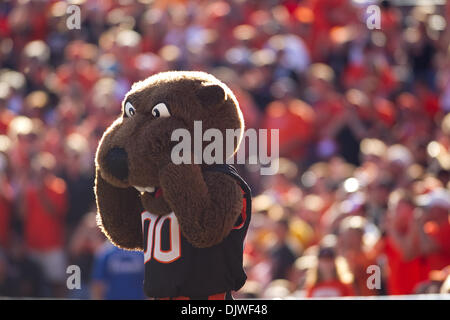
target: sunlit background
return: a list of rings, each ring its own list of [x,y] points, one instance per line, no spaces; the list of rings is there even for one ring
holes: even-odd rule
[[[211,73],[229,85],[238,98],[248,128],[279,129],[279,173],[263,177],[255,166],[238,165],[238,170],[253,189],[253,218],[246,242],[244,262],[249,281],[234,297],[239,298],[292,298],[450,293],[450,224],[449,220],[450,118],[450,32],[447,25],[450,14],[450,5],[443,1],[258,0],[134,1],[121,0],[75,1],[0,1],[0,297],[50,297],[94,299],[142,299],[143,264],[142,254],[119,250],[107,242],[96,226],[93,187],[94,153],[102,133],[120,113],[122,99],[132,83],[164,70],[202,70]],[[70,290],[66,285],[68,265],[81,267],[81,289]],[[380,10],[380,29],[369,29],[367,7],[374,3]],[[68,29],[70,3],[80,8],[80,29]]]

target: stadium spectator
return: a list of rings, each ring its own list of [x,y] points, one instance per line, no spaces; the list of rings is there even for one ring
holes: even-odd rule
[[[417,235],[413,232],[414,214],[415,207],[414,202],[409,192],[400,188],[391,193],[389,200],[389,209],[385,223],[386,235],[379,241],[378,250],[382,250],[387,257],[388,267],[388,274],[387,293],[393,295],[397,295],[412,294],[417,285],[428,278],[429,268],[425,258],[417,249]]]
[[[272,248],[270,254],[270,258],[272,262],[272,279],[287,279],[290,269],[295,261],[295,256],[292,250],[286,242],[289,229],[288,221],[282,221],[277,222],[275,226],[275,230],[274,234],[276,235],[275,243]]]
[[[11,296],[14,284],[11,278],[8,273],[8,262],[5,255],[1,252],[0,253],[0,296]]]
[[[144,278],[144,272],[143,253],[123,250],[113,246],[110,242],[105,242],[101,249],[96,254],[94,263],[92,276],[91,295],[92,299],[105,299],[109,300],[128,299],[145,299],[142,285]]]
[[[319,298],[332,297],[342,297],[355,295],[355,294],[351,285],[351,279],[353,276],[347,268],[344,260],[339,260],[336,256],[335,248],[332,246],[322,246],[319,250],[317,257],[317,266],[311,269],[307,283],[307,289],[306,296],[309,297]]]
[[[69,298],[86,299],[90,299],[90,287],[95,256],[97,252],[101,249],[105,240],[103,235],[97,226],[95,212],[88,212],[82,219],[75,230],[71,238],[68,246],[69,264],[78,266],[81,270],[80,289],[70,291]]]
[[[2,190],[2,194],[0,194],[0,248],[8,248],[10,239],[10,231],[9,227],[12,216],[12,206],[13,198],[12,189],[9,183],[4,174],[0,171],[0,189]],[[5,158],[2,157],[0,161]],[[6,166],[6,164],[3,165]]]
[[[12,236],[7,258],[4,262],[6,267],[4,277],[5,275],[6,286],[2,288],[6,291],[3,293],[7,296],[18,297],[47,297],[56,294],[50,290],[52,289],[46,281],[46,277],[40,265],[32,258],[24,244],[18,236]]]
[[[366,219],[360,216],[351,216],[342,220],[340,224],[338,240],[340,243],[338,246],[339,253],[345,258],[354,277],[353,289],[354,289],[356,295],[363,296],[377,295],[377,292],[367,286],[367,281],[368,275],[367,271],[369,266],[377,265],[374,260],[364,248],[364,237],[367,225]]]
[[[426,194],[419,196],[417,200],[419,206],[424,207],[423,211],[416,221],[415,227],[418,234],[418,244],[420,252],[425,255],[429,266],[430,270],[440,270],[450,265],[450,222],[449,218],[450,210],[450,192],[441,188],[437,188]]]
[[[40,265],[45,275],[46,280],[51,284],[54,295],[60,297],[64,296],[64,292],[66,276],[66,254],[64,251],[65,240],[64,235],[64,218],[67,209],[66,190],[66,185],[63,180],[53,175],[52,171],[55,165],[55,159],[50,153],[39,153],[32,159],[31,168],[31,179],[25,187],[24,194],[25,200],[21,209],[24,223],[26,244],[31,257]]]

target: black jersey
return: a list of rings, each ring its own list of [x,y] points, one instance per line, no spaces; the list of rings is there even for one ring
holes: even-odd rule
[[[147,296],[156,298],[177,297],[183,296],[193,298],[201,299],[213,294],[238,290],[243,286],[247,278],[243,268],[243,257],[244,241],[251,218],[251,190],[232,165],[223,164],[210,166],[207,170],[223,172],[236,179],[243,192],[243,207],[234,227],[227,237],[219,244],[206,248],[197,248],[193,246],[184,238],[179,227],[178,221],[174,213],[163,216],[158,216],[147,211],[142,212],[142,221],[144,240],[145,271],[144,290]]]

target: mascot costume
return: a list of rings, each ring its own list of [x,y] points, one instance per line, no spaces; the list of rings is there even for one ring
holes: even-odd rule
[[[96,155],[96,177],[95,188],[98,224],[110,241],[120,248],[144,251],[145,272],[144,291],[148,297],[159,299],[232,299],[231,292],[240,289],[246,281],[246,275],[243,269],[243,245],[249,224],[251,212],[251,193],[248,186],[231,165],[225,164],[225,160],[233,156],[242,138],[244,123],[236,98],[229,88],[213,76],[202,72],[164,72],[152,76],[143,81],[135,83],[124,99],[122,113],[105,132],[99,144]],[[218,129],[225,138],[227,129],[241,129],[241,134],[234,136],[234,150],[227,152],[224,147],[222,164],[196,164],[192,161],[176,165],[172,160],[171,153],[177,142],[170,139],[175,129],[186,129],[194,138],[194,121],[201,121],[203,130]],[[205,148],[206,144],[202,141],[201,147]]]

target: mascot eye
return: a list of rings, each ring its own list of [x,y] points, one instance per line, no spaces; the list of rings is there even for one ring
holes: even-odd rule
[[[170,113],[167,107],[164,103],[158,103],[157,105],[153,107],[152,111],[152,115],[156,118],[162,117],[160,118],[162,118],[171,116],[170,115]]]
[[[135,109],[130,102],[126,102],[125,107],[125,112],[128,118],[129,117],[133,117],[135,115],[136,111]]]

